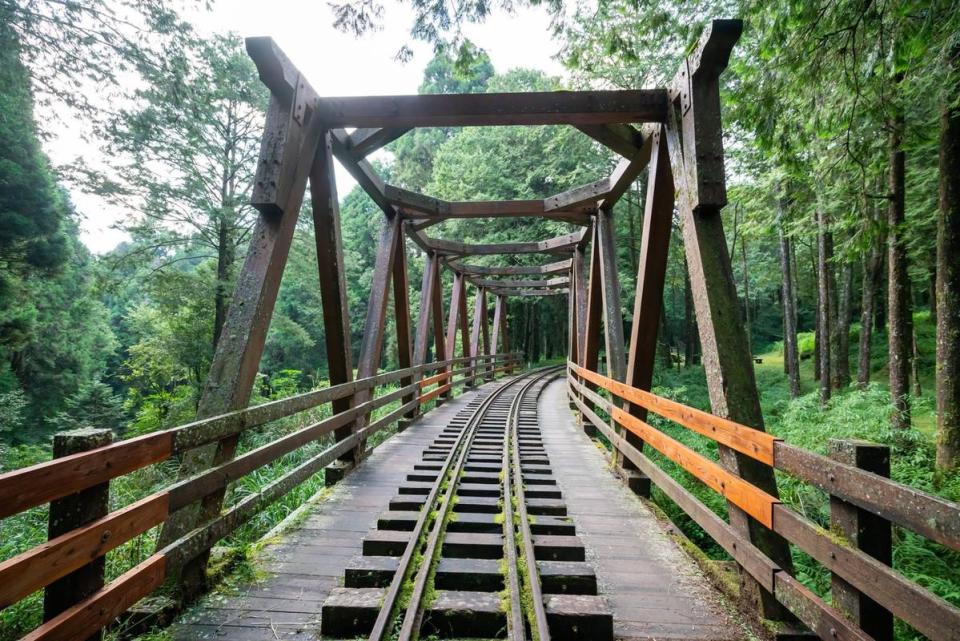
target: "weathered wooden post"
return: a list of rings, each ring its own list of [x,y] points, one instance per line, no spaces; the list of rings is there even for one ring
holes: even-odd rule
[[[892,528],[890,522],[883,518],[831,495],[830,502],[832,531],[842,536],[853,546],[889,566],[892,564]],[[831,595],[833,605],[876,641],[893,641],[893,617],[891,613],[834,573],[831,582]],[[859,440],[829,439],[829,456],[834,460],[889,478],[890,474],[890,450],[888,446]]]
[[[728,64],[730,54],[742,31],[740,20],[714,20],[705,30],[697,47],[683,62],[673,84],[674,88],[665,130],[674,183],[676,188],[686,256],[695,308],[712,411],[720,416],[764,432],[764,422],[746,333],[742,322],[721,213],[727,202],[721,120],[719,76]],[[729,522],[786,572],[792,572],[792,561],[787,541],[728,501]],[[719,446],[721,465],[772,496],[778,496],[773,468],[725,446]],[[790,615],[770,592],[766,590],[745,571],[740,571],[744,597],[756,600],[764,617],[775,620],[791,620]]]
[[[89,488],[50,503],[48,522],[48,541],[104,516],[109,512],[109,481]],[[99,556],[86,565],[48,585],[44,592],[44,621],[48,621],[65,610],[102,588],[104,583],[105,556]],[[113,431],[108,429],[84,428],[55,434],[53,442],[53,457],[59,458],[108,445],[113,442]],[[102,638],[102,630],[87,638],[96,641]]]

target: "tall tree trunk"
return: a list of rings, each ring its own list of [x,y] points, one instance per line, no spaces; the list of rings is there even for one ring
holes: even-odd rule
[[[217,276],[215,292],[215,311],[213,345],[215,349],[220,337],[226,316],[231,294],[229,280],[235,257],[235,252],[233,240],[230,236],[230,229],[225,215],[221,213],[219,218],[218,229],[217,258]]]
[[[837,320],[837,353],[835,361],[836,381],[838,389],[843,389],[849,386],[851,381],[849,362],[849,333],[852,320],[853,270],[853,263],[846,262],[842,270],[838,295]]]
[[[868,205],[874,234],[869,251],[864,260],[862,286],[861,322],[858,351],[858,384],[862,389],[869,383],[871,374],[871,354],[876,302],[881,283],[882,259],[882,242],[877,224],[877,208],[871,201]]]
[[[902,110],[890,119],[889,156],[888,259],[888,319],[889,383],[894,410],[891,416],[891,424],[894,429],[907,429],[911,425],[909,388],[912,333],[911,301],[904,233],[905,209],[905,153],[903,149],[904,119]]]
[[[937,342],[936,367],[937,441],[936,465],[940,473],[955,470],[960,462],[960,263],[957,259],[960,254],[960,109],[956,102],[960,70],[960,47],[952,49],[948,64],[950,89],[941,108],[939,166],[940,170],[939,205],[937,232],[937,270],[936,300]]]
[[[741,266],[743,274],[743,280],[745,320],[745,327],[747,339],[747,346],[752,357],[752,324],[749,282],[747,256],[747,249],[746,236],[744,235],[741,239],[740,247],[741,251]]]
[[[913,396],[919,397],[922,393],[919,370],[920,358],[916,330],[915,325],[912,330],[912,342],[911,370],[912,390]]]
[[[800,394],[799,363],[797,335],[794,285],[791,264],[791,240],[785,233],[783,220],[786,207],[786,199],[783,186],[778,186],[777,209],[777,221],[782,279],[781,297],[783,314],[784,343],[784,362],[790,388],[791,398],[797,398]]]
[[[684,359],[684,367],[690,367],[697,363],[697,349],[698,331],[696,323],[696,318],[689,275],[685,270],[685,320],[684,325],[685,329],[684,346],[685,350]]]
[[[817,333],[820,373],[819,384],[821,405],[825,405],[831,397],[831,345],[832,341],[831,322],[833,315],[831,308],[832,292],[831,294],[830,264],[832,248],[828,228],[829,223],[827,214],[822,206],[818,206],[816,212],[817,222],[818,258],[817,262],[818,292],[818,313]]]
[[[660,330],[659,335],[663,338],[659,343],[661,350],[661,358],[662,366],[666,369],[671,369],[673,364],[672,361],[672,340],[670,334],[665,311],[665,305],[661,306]]]

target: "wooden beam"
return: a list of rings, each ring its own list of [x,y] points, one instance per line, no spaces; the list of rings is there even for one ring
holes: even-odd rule
[[[570,282],[568,277],[555,278],[538,280],[505,280],[483,279],[473,279],[472,282],[476,285],[481,287],[507,289],[528,288],[541,288],[548,289],[553,288],[568,287]]]
[[[320,287],[329,378],[331,386],[353,381],[353,371],[349,316],[340,220],[340,215],[332,155],[332,141],[329,132],[324,132],[313,161],[310,174],[310,185]],[[353,396],[333,400],[332,411],[336,414],[349,410],[353,405]],[[335,439],[341,440],[350,436],[352,429],[350,424],[335,431]]]
[[[443,323],[443,302],[442,271],[438,263],[437,269],[433,270],[434,282],[431,299],[430,298],[431,314],[433,322],[434,348],[434,361],[446,361],[447,355],[445,341],[445,333]],[[450,392],[444,391],[443,396],[448,397]]]
[[[433,250],[439,253],[459,255],[485,255],[508,254],[545,253],[556,253],[567,252],[579,243],[585,234],[585,230],[546,240],[496,244],[470,244],[447,240],[425,237],[427,245]]]
[[[471,355],[475,358],[479,356],[488,354],[489,350],[489,340],[486,325],[486,289],[482,288],[478,288],[476,293],[474,314],[470,340],[471,350]],[[476,378],[476,372],[474,372],[474,378]],[[481,345],[481,339],[484,341]]]
[[[595,224],[593,231],[587,289],[587,315],[585,325],[583,355],[585,368],[592,371],[598,371],[601,328],[603,312],[603,299],[600,250],[598,236],[598,228]]]
[[[634,155],[620,161],[609,179],[609,189],[600,206],[604,210],[611,211],[620,198],[628,191],[634,182],[650,162],[652,145],[652,135],[659,130],[660,126],[651,124],[643,127],[641,131],[642,144]]]
[[[620,291],[614,235],[612,213],[600,210],[596,218],[596,239],[599,249],[600,272],[602,288],[602,301],[605,314],[604,323],[605,346],[608,377],[622,382],[625,377],[626,365],[623,330],[623,321],[621,308]]]
[[[405,237],[401,230],[396,239],[397,244],[393,264],[393,294],[395,321],[397,336],[398,364],[400,369],[405,369],[413,366],[413,348],[411,338],[411,324],[409,300],[409,285]],[[400,379],[400,386],[405,387],[413,383],[413,376]],[[406,405],[414,400],[414,393],[402,397],[402,404]],[[410,411],[405,417],[410,418],[414,417],[414,412]],[[401,221],[401,226],[407,224]]]
[[[393,205],[402,208],[405,212],[421,212],[437,216],[445,219],[449,211],[449,202],[388,184],[383,187],[386,200]]]
[[[426,259],[424,267],[421,291],[420,308],[415,338],[414,357],[414,365],[425,365],[430,327],[430,314],[431,306],[430,302],[433,298],[433,289],[436,283],[434,272],[439,270],[439,257],[435,254],[429,254]]]
[[[740,21],[714,21],[704,33],[697,49],[684,61],[676,81],[682,121],[678,129],[676,117],[668,117],[665,132],[675,186],[680,195],[678,206],[682,222],[684,245],[701,342],[711,408],[715,415],[764,431],[764,424],[748,342],[740,316],[739,303],[720,213],[726,201],[718,77],[742,28]],[[788,573],[792,571],[792,561],[786,541],[750,517],[736,506],[728,503],[730,524]],[[722,445],[719,449],[721,463],[729,470],[773,496],[778,496],[772,468]],[[755,583],[748,586],[748,593],[759,591],[763,617],[781,620],[786,614],[771,593]]]
[[[517,216],[536,215],[544,213],[544,201],[539,199],[528,200],[478,201],[451,201],[448,216],[458,218]]]
[[[505,297],[502,295],[497,295],[495,300],[494,314],[491,343],[491,354],[498,353],[499,342],[502,336],[506,345],[505,326],[505,316],[506,312],[505,305]],[[505,347],[501,352],[505,354],[508,350]]]
[[[409,131],[409,128],[365,128],[356,130],[348,136],[347,146],[352,156],[359,160],[397,139]]]
[[[312,110],[316,106],[317,94],[271,37],[250,37],[245,40],[246,51],[255,64],[261,81],[270,89],[272,96],[276,98],[281,106],[289,109],[292,103],[300,102],[309,105]],[[299,90],[301,94],[299,99],[294,96]]]
[[[505,288],[490,288],[490,293],[500,296],[536,297],[564,295],[569,293],[568,288],[548,289],[529,289],[519,288],[515,289]]]
[[[397,216],[385,218],[378,245],[370,293],[367,299],[367,310],[361,342],[357,367],[357,378],[365,378],[376,375],[380,367],[390,292],[390,287],[393,276],[395,255],[398,245],[398,236],[402,236],[401,219]],[[372,393],[371,389],[358,390],[354,397],[355,406],[370,400]],[[360,463],[365,447],[362,442],[351,450],[354,463]],[[358,417],[354,432],[363,429],[369,422],[369,413]]]
[[[543,275],[568,272],[571,266],[570,259],[542,265],[483,266],[477,265],[470,265],[457,261],[446,261],[452,269],[468,274],[477,275],[500,276],[527,275]]]
[[[615,152],[627,158],[633,158],[643,143],[643,136],[634,127],[628,124],[616,123],[603,125],[580,125],[576,128]]]
[[[609,178],[605,178],[566,191],[544,199],[544,212],[551,212],[590,205],[604,199],[609,192],[611,182]]]
[[[584,365],[584,343],[587,333],[587,307],[589,300],[589,294],[587,288],[586,257],[582,247],[577,247],[573,252],[570,268],[574,289],[577,294],[577,303],[575,323],[576,333],[574,340],[577,344],[577,354],[579,358],[576,362],[580,365]]]
[[[450,305],[449,314],[446,331],[446,354],[451,358],[455,356],[456,336],[457,330],[465,327],[466,319],[461,315],[461,311],[466,309],[466,280],[464,275],[460,273],[455,273]],[[469,337],[462,347],[468,356],[469,354]]]
[[[649,90],[499,93],[321,98],[318,102],[318,114],[328,127],[437,127],[505,125],[592,124],[643,122],[662,122],[666,116],[667,91],[660,89]]]
[[[342,130],[330,130],[333,144],[333,153],[344,167],[378,206],[388,215],[392,215],[395,210],[385,194],[385,184],[383,180],[371,165],[367,161],[360,159],[355,159],[348,148],[348,135]]]
[[[637,271],[633,316],[627,362],[626,385],[647,391],[651,388],[656,355],[658,333],[660,325],[665,277],[672,224],[674,201],[674,186],[666,143],[657,132],[652,139],[653,159],[648,176],[640,254]],[[630,404],[627,408],[630,414],[641,420],[646,420],[646,408],[636,404]],[[626,433],[628,443],[642,451],[642,441],[634,433]],[[618,463],[624,465],[630,461],[618,452]]]

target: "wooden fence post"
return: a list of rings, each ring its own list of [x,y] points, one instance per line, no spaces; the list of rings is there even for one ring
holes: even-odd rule
[[[48,522],[48,541],[106,515],[109,511],[109,481],[89,488],[50,503]],[[84,566],[48,585],[44,592],[44,621],[48,621],[65,610],[102,588],[104,584],[105,556],[100,556]],[[55,434],[53,442],[53,457],[58,458],[108,445],[113,442],[113,431],[108,429],[84,428]],[[88,641],[102,639],[102,631],[97,631]]]
[[[889,521],[831,495],[830,499],[831,519],[831,530],[843,536],[850,544],[889,566],[892,564],[892,528]],[[831,582],[831,595],[833,605],[876,641],[893,641],[893,617],[891,613],[834,573]],[[889,478],[890,474],[890,450],[888,446],[859,440],[829,439],[829,456],[835,460]]]

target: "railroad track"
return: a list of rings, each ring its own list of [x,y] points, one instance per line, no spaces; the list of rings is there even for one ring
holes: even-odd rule
[[[322,606],[321,632],[324,638],[354,638],[368,635],[369,641],[410,640],[421,638],[504,638],[512,641],[586,639],[596,641],[612,640],[612,616],[603,597],[597,595],[597,581],[569,518],[542,444],[537,413],[538,396],[548,381],[563,370],[551,367],[514,378],[474,397],[450,422],[423,453],[374,529],[363,539],[363,554],[344,571],[344,588],[335,588]]]

